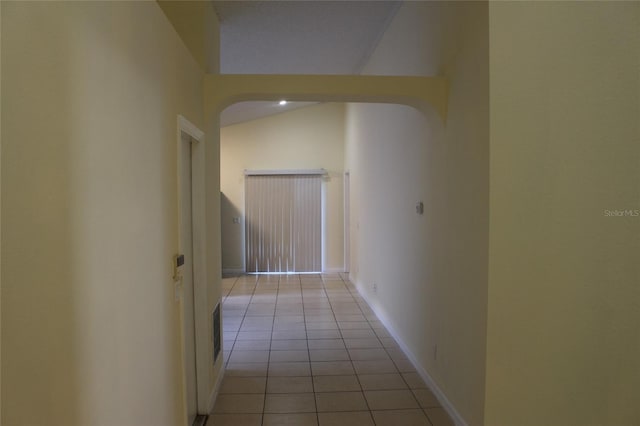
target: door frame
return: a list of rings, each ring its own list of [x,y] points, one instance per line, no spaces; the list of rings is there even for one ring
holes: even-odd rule
[[[209,368],[208,355],[209,317],[207,313],[205,236],[205,174],[204,133],[182,115],[177,115],[177,168],[178,208],[177,226],[178,232],[178,253],[183,253],[182,240],[180,231],[182,194],[180,188],[180,182],[182,170],[182,152],[181,147],[183,133],[190,136],[191,141],[192,227],[192,234],[194,309],[196,373],[197,409],[198,414],[207,414],[209,407],[209,393],[208,386]],[[183,335],[182,342],[182,361],[181,365],[183,386],[183,403],[186,417],[187,397],[185,361],[185,341]],[[180,333],[184,328],[184,316],[180,315]],[[184,296],[182,289],[180,293],[182,300]]]
[[[344,249],[343,270],[345,273],[349,273],[351,260],[350,258],[351,242],[350,237],[351,207],[350,203],[351,199],[350,196],[351,192],[350,171],[348,170],[344,172],[343,185],[343,205],[344,209],[343,222],[343,234],[344,240],[343,251]]]

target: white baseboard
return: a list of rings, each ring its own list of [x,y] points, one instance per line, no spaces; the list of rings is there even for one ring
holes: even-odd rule
[[[325,268],[323,271],[323,273],[345,273],[344,268],[340,267],[336,267],[334,268]]]
[[[373,304],[366,293],[362,291],[363,285],[357,281],[355,286],[359,294],[367,303],[390,334],[393,337],[418,373],[425,382],[427,386],[437,398],[441,405],[447,412],[454,422],[456,426],[468,426],[467,422],[463,418],[430,375],[420,364],[415,356],[409,349],[407,345],[400,339],[399,335],[392,326],[390,321],[386,314],[384,313]]]
[[[225,275],[231,275],[244,274],[247,272],[243,269],[237,269],[229,268],[227,269],[222,269],[222,274]],[[335,267],[337,268],[328,268],[324,269],[321,273],[345,273],[345,272],[344,268],[340,267]],[[285,274],[285,271],[281,273]],[[276,274],[280,274],[278,273],[273,273]]]
[[[220,372],[217,379],[210,396],[208,413],[212,412],[223,380],[225,372],[224,364],[220,369]],[[219,354],[223,356],[222,361],[224,363],[224,357],[222,352]]]

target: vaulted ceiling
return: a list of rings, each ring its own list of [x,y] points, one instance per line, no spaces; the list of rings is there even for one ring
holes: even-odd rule
[[[399,1],[304,1],[214,1],[214,6],[220,21],[220,73],[237,74],[359,74],[400,5]],[[222,113],[221,122],[223,126],[281,112],[288,109],[305,106],[310,103],[290,103],[284,107],[268,102],[247,102],[233,105]]]

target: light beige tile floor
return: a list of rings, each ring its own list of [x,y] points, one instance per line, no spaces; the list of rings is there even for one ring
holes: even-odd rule
[[[448,426],[453,424],[397,344],[353,286],[342,274],[313,275],[250,275],[223,279],[223,313],[224,351],[226,370],[220,393],[206,426],[274,426],[279,425],[312,426],[365,426],[404,425]]]

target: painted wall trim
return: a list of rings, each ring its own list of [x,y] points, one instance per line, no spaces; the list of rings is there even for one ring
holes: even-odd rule
[[[204,133],[182,115],[177,115],[178,184],[180,182],[182,154],[181,146],[182,142],[182,133],[188,134],[192,139],[192,220],[193,270],[195,326],[195,340],[197,398],[198,414],[207,414],[208,402],[205,397],[209,392],[208,380],[210,367],[208,350],[209,337],[209,317],[207,306],[207,283],[206,260],[206,241],[199,236],[204,235],[206,222],[205,205],[205,190],[206,186],[205,173]],[[178,185],[178,240],[180,245],[180,216],[181,203],[180,190]],[[183,369],[183,380],[187,374]],[[178,246],[178,252],[182,252],[182,248]]]
[[[224,378],[225,368],[221,368],[218,376],[214,386],[209,397],[208,408],[206,413],[212,413],[217,398]]]
[[[198,142],[202,141],[205,133],[198,128],[192,123],[183,116],[178,114],[178,126],[179,130],[183,131],[188,134]]]
[[[408,105],[426,113],[435,112],[445,123],[447,114],[448,88],[447,80],[443,77],[384,76],[328,75],[263,75],[247,74],[239,75],[227,74],[223,75],[206,74],[204,80],[204,92],[205,106],[219,113],[232,104],[245,101],[277,101],[284,98],[290,101],[345,102],[391,103]]]
[[[378,308],[363,290],[364,286],[360,282],[356,282],[355,286],[360,296],[364,299],[398,344],[403,352],[410,361],[418,373],[425,382],[427,386],[434,394],[442,406],[450,416],[454,422],[456,426],[468,426],[468,424],[456,409],[454,405],[449,400],[434,380],[429,374],[420,364],[415,356],[401,338],[391,324],[391,322],[385,313]]]
[[[343,273],[345,272],[344,268],[336,267],[332,268],[327,268],[323,269],[323,273]]]
[[[327,259],[328,257],[326,240],[327,242],[327,226],[326,211],[327,189],[327,185],[323,178],[323,180],[321,183],[321,200],[320,204],[321,212],[321,229],[320,233],[321,237],[321,270],[324,271],[327,269]]]
[[[326,175],[327,171],[324,169],[284,169],[282,170],[245,170],[244,173],[245,176],[255,176],[278,175]]]
[[[350,175],[350,171],[344,171],[343,180],[343,234],[344,238],[343,247],[343,261],[344,271],[340,271],[346,273],[350,272],[350,266],[351,258],[350,260],[351,240],[350,224],[351,212],[351,199],[350,194],[351,190]]]

